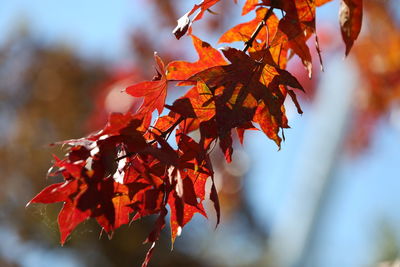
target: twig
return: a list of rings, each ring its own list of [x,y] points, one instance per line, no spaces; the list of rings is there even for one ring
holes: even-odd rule
[[[266,22],[270,17],[273,13],[273,7],[271,7],[267,12],[263,19],[259,24],[256,29],[253,33],[249,40],[245,42],[245,46],[243,50],[243,52],[246,52],[252,45],[252,44],[255,40],[260,31],[261,31],[262,27],[266,25]]]

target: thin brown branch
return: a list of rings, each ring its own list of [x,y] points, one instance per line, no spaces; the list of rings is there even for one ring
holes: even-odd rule
[[[266,25],[266,21],[270,18],[273,13],[274,8],[272,6],[267,12],[263,19],[259,24],[256,29],[253,33],[249,40],[245,42],[245,46],[243,50],[243,52],[248,52],[246,51],[250,48],[257,37],[262,28]]]

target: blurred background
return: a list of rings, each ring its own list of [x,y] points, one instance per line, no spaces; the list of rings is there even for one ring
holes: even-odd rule
[[[215,217],[207,221],[199,216],[186,226],[171,252],[169,229],[165,229],[149,266],[333,266],[398,266],[400,257],[400,19],[399,0],[365,0],[365,12],[362,32],[348,58],[345,58],[337,17],[340,1],[334,0],[317,10],[317,27],[323,54],[325,72],[320,71],[316,59],[313,79],[309,80],[299,60],[294,57],[289,68],[301,81],[307,92],[299,97],[305,113],[300,117],[291,101],[287,103],[290,128],[285,131],[286,140],[280,150],[260,132],[248,132],[243,146],[237,145],[233,163],[227,166],[216,152],[217,185],[221,199],[222,224],[214,231]],[[153,51],[157,51],[165,62],[178,59],[193,61],[198,59],[187,36],[178,41],[171,33],[177,19],[193,6],[196,1],[159,0],[77,1],[35,1],[13,0],[0,3],[0,170],[2,183],[0,190],[0,266],[60,266],[64,267],[97,266],[139,266],[149,248],[141,243],[151,230],[153,217],[121,227],[111,240],[100,234],[100,227],[90,220],[80,225],[63,248],[59,244],[59,234],[56,220],[60,205],[33,205],[25,208],[26,203],[44,187],[54,182],[53,178],[45,178],[53,155],[63,156],[62,148],[49,146],[52,142],[82,137],[103,127],[110,112],[120,112],[137,108],[141,101],[120,92],[128,85],[153,76]],[[194,33],[214,46],[222,47],[216,43],[221,34],[238,23],[250,20],[253,15],[240,17],[242,0],[236,5],[231,0],[223,0],[212,10],[218,15],[206,13],[205,18],[194,25]],[[171,88],[169,101],[184,93],[185,88]]]

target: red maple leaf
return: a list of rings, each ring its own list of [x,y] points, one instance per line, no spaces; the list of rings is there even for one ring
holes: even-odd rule
[[[147,81],[143,82],[130,86],[126,88],[126,92],[131,95],[135,97],[144,97],[143,103],[137,112],[142,113],[151,114],[157,108],[159,115],[163,110],[167,93],[167,81],[165,67],[163,62],[159,56],[155,52],[154,57],[157,65],[156,70],[157,75],[153,79],[152,81]]]
[[[344,41],[346,45],[346,50],[345,54],[348,55],[352,46],[354,42],[357,38],[360,32],[362,23],[363,5],[362,7],[363,1],[361,0],[341,0],[339,19],[340,23],[342,36]]]
[[[167,79],[170,80],[184,81],[196,73],[197,73],[208,68],[220,65],[225,65],[226,62],[220,52],[212,47],[211,45],[195,36],[191,34],[193,44],[199,57],[198,61],[194,62],[178,61],[173,61],[167,65]],[[183,82],[179,85],[186,85],[188,84]]]

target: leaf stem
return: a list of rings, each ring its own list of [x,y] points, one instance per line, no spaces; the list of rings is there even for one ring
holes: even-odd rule
[[[272,6],[267,12],[263,19],[259,24],[256,29],[253,33],[249,40],[245,42],[245,46],[243,50],[243,52],[247,52],[247,51],[251,46],[252,48],[252,44],[255,40],[260,31],[261,31],[262,27],[266,25],[266,22],[273,13],[274,8]]]

